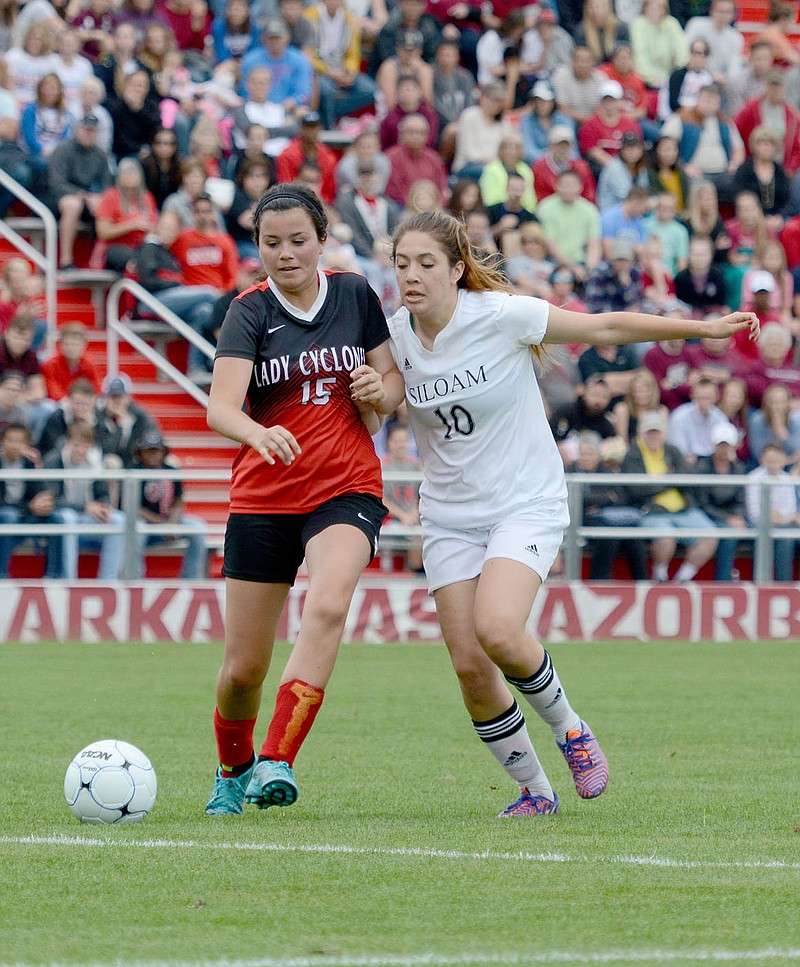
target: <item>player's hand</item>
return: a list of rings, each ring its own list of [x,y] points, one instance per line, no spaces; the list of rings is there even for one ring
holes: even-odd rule
[[[274,465],[276,456],[283,463],[288,466],[294,461],[295,457],[301,453],[301,448],[292,434],[282,426],[276,425],[263,430],[251,445],[264,459],[269,465]]]
[[[709,331],[703,334],[709,338],[724,338],[732,335],[737,332],[749,330],[749,338],[754,341],[758,340],[760,333],[760,322],[757,315],[752,312],[743,312],[739,311],[709,322]]]
[[[385,393],[382,376],[374,369],[367,365],[362,365],[354,370],[351,374],[351,397],[356,404],[366,404],[377,406],[382,403],[385,398]]]

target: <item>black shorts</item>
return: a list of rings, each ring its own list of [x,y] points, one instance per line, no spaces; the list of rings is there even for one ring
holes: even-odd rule
[[[305,555],[305,548],[309,540],[332,525],[349,524],[361,530],[367,538],[371,547],[370,562],[374,557],[377,549],[380,527],[389,512],[380,499],[372,495],[353,493],[333,498],[312,511],[304,514],[230,514],[226,528],[222,574],[226,577],[262,583],[276,583],[293,585],[299,568]]]

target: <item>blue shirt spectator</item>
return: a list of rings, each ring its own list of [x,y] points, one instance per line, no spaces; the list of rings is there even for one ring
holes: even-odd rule
[[[601,229],[604,252],[607,258],[614,242],[623,240],[629,242],[637,249],[643,244],[647,237],[645,215],[649,209],[650,199],[648,188],[634,184],[624,201],[601,212]]]
[[[309,104],[312,86],[313,70],[310,60],[304,53],[288,45],[288,29],[284,21],[278,18],[269,19],[261,38],[264,45],[251,50],[244,56],[241,66],[241,79],[242,89],[239,93],[244,93],[244,84],[250,71],[256,66],[269,68],[272,76],[272,84],[268,98],[271,102],[283,104],[288,112],[297,106]]]
[[[243,57],[252,49],[258,46],[259,32],[257,27],[250,17],[250,9],[247,0],[228,0],[225,12],[214,18],[211,28],[214,53],[217,64],[230,59],[240,63]]]
[[[548,151],[550,135],[553,128],[566,126],[574,131],[574,126],[570,118],[555,107],[555,95],[548,81],[538,81],[533,87],[531,94],[532,110],[522,116],[519,126],[519,132],[523,139],[525,160],[530,164],[542,157]]]

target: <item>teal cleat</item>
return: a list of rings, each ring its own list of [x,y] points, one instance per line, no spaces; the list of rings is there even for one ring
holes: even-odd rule
[[[245,801],[263,809],[273,806],[290,806],[299,798],[299,789],[293,772],[290,766],[285,761],[260,760],[254,766],[250,780],[245,793]]]
[[[208,816],[241,815],[243,811],[245,792],[254,770],[255,764],[239,776],[228,778],[223,777],[221,767],[216,771],[214,787],[205,811]]]

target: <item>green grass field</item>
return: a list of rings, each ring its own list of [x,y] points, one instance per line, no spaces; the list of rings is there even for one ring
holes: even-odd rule
[[[592,803],[579,800],[548,729],[530,713],[533,740],[563,803],[560,817],[500,821],[494,817],[517,793],[471,731],[443,647],[431,645],[345,646],[316,726],[296,763],[302,797],[291,809],[248,810],[242,818],[209,820],[203,813],[215,762],[211,718],[219,645],[6,645],[0,646],[2,783],[0,799],[0,965],[214,965],[218,967],[411,967],[441,964],[693,964],[703,961],[779,965],[800,963],[800,774],[797,754],[800,647],[794,643],[754,645],[558,645],[550,648],[572,701],[593,726],[611,761],[608,793]],[[83,826],[69,813],[62,794],[63,775],[72,756],[92,739],[125,738],[148,753],[158,773],[159,793],[153,813],[137,826]],[[258,736],[264,733],[284,648],[270,674]]]

